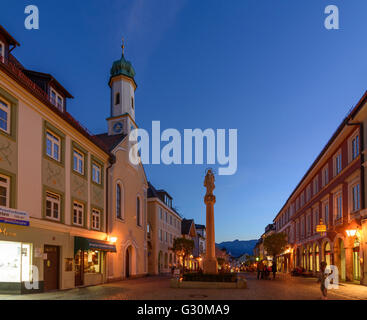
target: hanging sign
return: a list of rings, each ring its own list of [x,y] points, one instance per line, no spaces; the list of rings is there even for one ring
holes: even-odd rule
[[[320,224],[316,226],[316,232],[317,232],[321,233],[326,232],[327,228],[326,230],[326,225],[322,223],[324,222],[320,221]]]
[[[13,225],[29,226],[29,217],[28,213],[20,211],[13,209],[2,207],[0,207],[0,223],[15,224]]]

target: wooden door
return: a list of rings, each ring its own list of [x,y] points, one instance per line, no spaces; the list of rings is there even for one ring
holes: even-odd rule
[[[57,246],[45,245],[44,248],[44,253],[47,254],[47,258],[44,261],[44,291],[56,290],[59,289],[59,247]]]

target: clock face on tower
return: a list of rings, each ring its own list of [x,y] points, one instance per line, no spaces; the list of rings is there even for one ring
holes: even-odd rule
[[[121,122],[116,122],[115,124],[114,122],[113,129],[114,133],[121,133],[122,131],[122,127],[123,127]]]

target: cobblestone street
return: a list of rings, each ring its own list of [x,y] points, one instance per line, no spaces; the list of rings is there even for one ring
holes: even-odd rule
[[[256,280],[255,274],[245,274],[248,281],[248,288],[243,290],[237,289],[182,289],[170,288],[169,283],[169,277],[149,277],[117,282],[96,286],[47,293],[28,295],[0,295],[0,300],[26,300],[30,299],[35,300],[49,299],[56,300],[102,300],[106,299],[111,300],[219,300],[255,300],[259,299],[272,300],[276,299],[285,300],[320,300],[320,293],[319,286],[314,278],[293,278],[289,276],[278,275],[277,280]],[[343,284],[340,285],[338,290],[333,290],[329,291],[329,300],[337,300],[350,299],[355,300],[363,299],[367,300],[367,287],[355,284]]]

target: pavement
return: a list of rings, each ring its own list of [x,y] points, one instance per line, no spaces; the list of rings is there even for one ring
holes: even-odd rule
[[[257,280],[255,274],[245,274],[247,281],[248,289],[188,289],[170,288],[170,278],[166,276],[152,276],[143,278],[127,280],[95,286],[59,291],[36,294],[18,295],[0,295],[0,300],[321,300],[321,295],[320,290],[315,278],[308,278],[292,277],[288,275],[279,274],[275,280]],[[367,300],[367,287],[357,284],[341,283],[338,290],[329,290],[328,296],[329,300]]]

